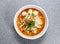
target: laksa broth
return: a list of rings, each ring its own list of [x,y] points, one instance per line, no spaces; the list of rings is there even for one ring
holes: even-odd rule
[[[22,10],[20,14],[19,12],[19,14],[16,21],[17,27],[19,31],[23,34],[27,36],[33,36],[39,34],[43,29],[45,25],[45,19],[44,15],[41,11],[34,8],[29,8]]]

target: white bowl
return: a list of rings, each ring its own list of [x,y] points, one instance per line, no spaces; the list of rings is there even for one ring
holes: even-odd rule
[[[48,25],[48,18],[46,12],[44,11],[45,10],[40,7],[41,6],[32,5],[27,5],[19,9],[15,15],[14,20],[14,26],[17,33],[22,37],[26,39],[32,39],[30,40],[36,39],[44,35],[47,29]],[[42,32],[34,36],[26,36],[19,31],[16,24],[17,17],[22,10],[26,9],[27,8],[35,8],[39,10],[43,13],[44,13],[45,18],[46,22],[44,27],[43,30],[44,31],[40,31]]]

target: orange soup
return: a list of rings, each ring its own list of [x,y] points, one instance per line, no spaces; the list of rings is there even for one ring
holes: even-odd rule
[[[44,15],[40,10],[33,8],[29,8],[22,10],[20,14],[19,12],[19,14],[16,21],[17,27],[19,31],[23,34],[27,36],[33,36],[39,34],[43,29],[45,25],[45,19]]]

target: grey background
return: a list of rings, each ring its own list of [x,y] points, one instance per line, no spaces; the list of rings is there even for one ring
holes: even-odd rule
[[[60,44],[60,0],[0,0],[0,44]],[[49,24],[48,29],[45,35],[38,39],[34,40],[27,40],[20,37],[16,32],[13,25],[13,21],[15,13],[19,10],[18,9],[25,5],[27,5],[28,4],[32,4],[37,5],[43,8],[46,12],[49,20]]]

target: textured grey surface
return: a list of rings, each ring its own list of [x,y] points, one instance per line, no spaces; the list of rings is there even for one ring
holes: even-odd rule
[[[60,0],[0,0],[0,44],[60,44]],[[42,37],[38,39],[34,40],[27,40],[22,38],[16,33],[14,28],[13,25],[13,20],[14,16],[18,9],[25,5],[27,5],[28,4],[34,4],[42,7],[46,12],[49,19],[49,26],[47,31],[46,34]]]

